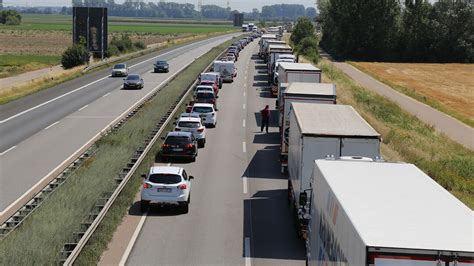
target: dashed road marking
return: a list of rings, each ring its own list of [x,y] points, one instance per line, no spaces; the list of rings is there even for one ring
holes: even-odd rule
[[[245,237],[244,250],[245,262],[245,266],[251,266],[250,247],[250,237]]]
[[[43,129],[46,130],[50,128],[59,123],[59,121],[58,121],[54,122],[54,123],[50,125]]]
[[[245,127],[246,127],[246,120],[244,118],[243,121],[242,126]]]
[[[77,110],[80,111],[88,107],[88,104],[84,106]]]
[[[4,155],[15,148],[17,147],[15,146],[13,146],[8,149],[0,153],[0,156],[3,156]]]
[[[246,107],[245,102],[243,105],[243,108],[245,111]]]
[[[248,182],[247,177],[243,177],[243,193],[246,194],[248,193]]]
[[[112,93],[109,93],[111,92],[107,93],[101,97],[106,97]]]
[[[246,153],[246,142],[241,143],[243,144],[242,148],[243,146],[243,152]]]

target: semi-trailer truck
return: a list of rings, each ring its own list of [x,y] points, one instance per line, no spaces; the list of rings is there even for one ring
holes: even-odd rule
[[[288,140],[291,122],[290,113],[292,109],[292,103],[301,102],[310,103],[337,104],[336,93],[336,89],[335,84],[327,83],[316,83],[294,82],[289,84],[285,92],[284,92],[279,111],[280,126],[280,159],[283,173],[288,164]]]
[[[336,158],[343,156],[357,156],[367,158],[380,159],[380,134],[373,129],[350,105],[334,105],[311,103],[303,103],[293,102],[290,117],[290,121],[288,160],[288,198],[297,210],[301,207],[298,200],[301,193],[310,189],[310,181],[315,159],[323,159],[329,156]],[[304,228],[303,217],[297,213],[297,225],[299,235],[302,235]]]
[[[308,82],[321,83],[321,70],[317,68],[311,64],[307,63],[300,63],[280,62],[278,69],[278,78],[277,82],[281,83],[302,82]],[[272,95],[274,96],[278,95],[278,86],[272,86],[271,91]]]
[[[465,205],[413,164],[404,163],[370,162],[358,160],[323,160],[315,160],[312,175],[312,191],[307,191],[300,199],[310,211],[307,216],[307,265],[405,266],[474,266],[474,222],[472,210]]]
[[[264,58],[265,52],[266,47],[268,39],[269,40],[278,40],[277,35],[275,34],[263,34],[260,39],[259,42],[259,56],[262,58]]]

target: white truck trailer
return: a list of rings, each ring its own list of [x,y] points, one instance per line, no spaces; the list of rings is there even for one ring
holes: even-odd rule
[[[278,69],[278,79],[276,80],[277,84],[280,83],[302,82],[306,82],[321,83],[321,70],[317,68],[311,64],[307,63],[300,63],[280,62]],[[278,86],[272,86],[271,91],[272,95],[274,96],[278,95]]]
[[[289,135],[291,122],[290,113],[292,109],[292,104],[299,102],[300,103],[308,103],[337,104],[336,93],[336,89],[335,84],[327,83],[314,83],[294,82],[289,84],[285,92],[284,92],[282,101],[278,111],[279,115],[280,132],[281,136],[280,141],[280,159],[283,173],[288,164],[288,153]]]
[[[259,55],[262,59],[264,57],[265,53],[265,51],[268,39],[269,40],[277,40],[277,35],[275,34],[263,34],[260,39],[259,42]]]
[[[351,106],[345,105],[333,105],[310,103],[298,103],[292,103],[292,110],[290,116],[289,144],[288,157],[288,194],[289,200],[297,210],[301,207],[298,200],[301,193],[310,189],[310,181],[315,159],[323,159],[330,155],[337,159],[343,156],[356,156],[375,159],[380,158],[380,136]],[[297,215],[298,221],[299,234],[302,234],[303,222],[301,215]]]
[[[308,216],[307,265],[408,266],[474,266],[474,220],[472,210],[466,206],[413,164],[401,163],[373,162],[338,160],[315,160],[312,178],[312,193],[308,193],[307,207],[311,210]],[[302,204],[306,200],[302,196]]]
[[[273,83],[273,72],[277,58],[281,55],[286,55],[284,54],[292,55],[293,49],[289,46],[285,44],[271,44],[268,49],[267,60],[267,70],[269,78],[269,84]]]
[[[278,40],[266,40],[263,48],[264,52],[263,53],[263,58],[265,63],[269,62],[268,61],[269,51],[270,46],[275,45],[286,45],[286,42]]]

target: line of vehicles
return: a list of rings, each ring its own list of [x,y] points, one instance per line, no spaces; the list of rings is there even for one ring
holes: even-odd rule
[[[193,88],[193,98],[186,107],[186,113],[183,113],[179,116],[174,124],[175,128],[164,137],[162,146],[158,156],[164,161],[179,158],[189,159],[194,162],[198,154],[199,148],[204,148],[206,143],[206,134],[207,128],[216,127],[217,123],[217,100],[220,89],[222,89],[224,82],[232,82],[238,73],[235,67],[235,61],[228,60],[227,53],[223,57],[213,62],[212,71],[201,73],[198,78],[198,85]],[[194,177],[188,175],[185,169],[181,167],[169,166],[159,166],[155,165],[150,168],[148,174],[143,175],[144,180],[141,192],[140,208],[142,212],[146,212],[151,204],[160,205],[173,205],[178,207],[183,214],[188,212],[191,199],[191,181]],[[240,51],[249,43],[253,40],[253,35],[240,40],[229,47],[228,51],[232,50],[232,54],[237,58]]]
[[[123,82],[123,90],[130,89],[144,89],[144,80],[140,74],[130,74],[129,69],[126,63],[120,63],[114,65],[111,71],[111,77],[124,77]],[[169,72],[169,63],[164,60],[157,60],[153,66],[153,72],[158,73],[162,72],[167,73]]]
[[[381,136],[351,106],[338,104],[335,84],[321,83],[321,70],[312,65],[296,62],[290,47],[282,42],[277,34],[264,34],[260,40],[259,56],[265,61],[272,95],[277,98],[276,103],[280,133],[280,151],[281,171],[288,174],[288,202],[292,207],[296,222],[298,236],[304,239],[306,244],[306,260],[308,265],[364,265],[375,266],[398,265],[474,265],[474,217],[471,210],[414,165],[401,162],[385,162],[380,154]]]

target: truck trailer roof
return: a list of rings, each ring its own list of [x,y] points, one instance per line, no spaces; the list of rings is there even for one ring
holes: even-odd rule
[[[413,164],[403,163],[371,162],[346,161],[341,160],[315,160],[314,173],[322,174],[336,200],[338,207],[349,219],[364,243],[369,247],[450,251],[474,252],[474,217],[470,209]],[[340,216],[341,213],[333,215]]]
[[[379,138],[380,134],[373,129],[353,108],[352,106],[346,105],[293,102],[292,105],[292,110],[294,113],[300,129],[303,135],[326,136],[340,136],[363,137],[375,137]],[[289,89],[288,87],[287,92],[291,87],[291,83]]]
[[[289,84],[289,85],[286,91],[284,92],[285,96],[296,95],[294,96],[301,95],[315,95],[319,96],[324,95],[330,97],[336,97],[336,85],[332,83],[324,83],[302,82],[293,82]]]
[[[317,68],[311,64],[307,63],[290,63],[286,62],[280,64],[280,68],[283,68],[286,72],[286,70],[291,71],[307,71],[316,72],[320,72],[322,71],[318,68]]]

